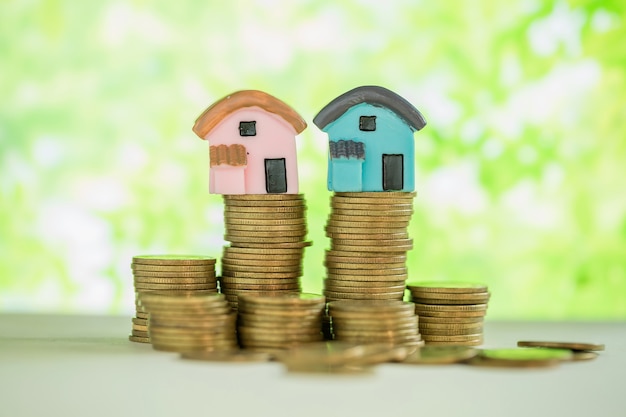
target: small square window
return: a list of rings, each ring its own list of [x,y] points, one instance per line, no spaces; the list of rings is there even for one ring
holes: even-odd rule
[[[376,116],[361,116],[360,118],[359,125],[359,129],[362,131],[375,131],[376,129]]]
[[[243,121],[239,123],[239,130],[240,136],[256,136],[256,121]]]

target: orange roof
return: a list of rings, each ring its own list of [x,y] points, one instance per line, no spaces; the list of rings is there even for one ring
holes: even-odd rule
[[[268,112],[276,114],[289,123],[295,130],[297,134],[301,133],[307,126],[303,118],[292,108],[280,100],[266,93],[256,90],[242,90],[229,95],[214,103],[205,110],[197,119],[194,125],[193,130],[200,138],[204,139],[208,133],[212,130],[227,116],[237,110],[248,107],[259,107]]]

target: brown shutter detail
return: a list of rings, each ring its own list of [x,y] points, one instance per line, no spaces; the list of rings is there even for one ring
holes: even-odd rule
[[[238,144],[228,146],[223,144],[216,146],[210,146],[210,166],[212,167],[221,165],[240,166],[247,166],[247,154],[245,146]]]

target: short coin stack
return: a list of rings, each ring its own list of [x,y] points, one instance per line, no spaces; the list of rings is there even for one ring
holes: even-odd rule
[[[331,198],[331,212],[325,229],[327,235],[331,240],[331,249],[326,252],[325,264],[327,271],[327,277],[324,284],[324,293],[328,300],[355,299],[368,300],[402,300],[407,277],[406,254],[412,247],[412,241],[408,235],[407,228],[412,215],[414,192],[337,192]]]
[[[477,346],[483,343],[483,323],[490,295],[486,285],[475,283],[453,282],[416,282],[408,284],[419,320],[420,331],[427,345],[444,345]]]
[[[178,352],[201,351],[219,351],[237,349],[236,328],[236,321],[237,315],[233,312],[222,294],[217,293],[185,297],[155,293],[147,293],[142,295],[140,303],[144,310],[149,313],[148,330],[154,350]]]
[[[315,294],[296,294],[292,293],[268,296],[250,295],[239,295],[238,330],[240,345],[244,348],[263,350],[285,349],[307,343],[322,341],[321,324],[322,316],[325,305],[325,297]]]
[[[132,333],[129,337],[130,341],[149,343],[147,324],[148,315],[139,308],[141,294],[156,291],[176,295],[185,295],[191,293],[198,293],[217,292],[217,281],[215,271],[215,258],[205,256],[187,255],[144,255],[133,257],[131,267],[134,278],[136,316],[132,320],[133,324]]]
[[[232,243],[225,247],[222,259],[222,270],[220,280],[220,288],[233,308],[237,308],[237,295],[244,294],[299,292],[301,288],[303,249],[311,243],[306,241],[306,203],[302,194],[260,194],[258,195],[224,195],[225,209],[224,213],[226,234],[224,238]]]
[[[401,346],[422,346],[424,343],[421,338],[418,326],[418,317],[415,313],[413,303],[394,300],[375,301],[351,300],[331,301],[328,305],[328,314],[331,319],[331,328],[334,339],[345,342],[360,343],[383,343]]]

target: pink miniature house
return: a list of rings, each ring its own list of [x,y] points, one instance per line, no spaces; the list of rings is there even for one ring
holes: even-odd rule
[[[295,137],[307,127],[306,122],[289,106],[271,95],[255,90],[245,90],[236,92],[214,103],[201,114],[196,121],[193,130],[201,139],[208,140],[210,147],[210,179],[209,192],[216,194],[260,194],[283,193],[294,194],[298,193],[298,182],[297,161]]]

